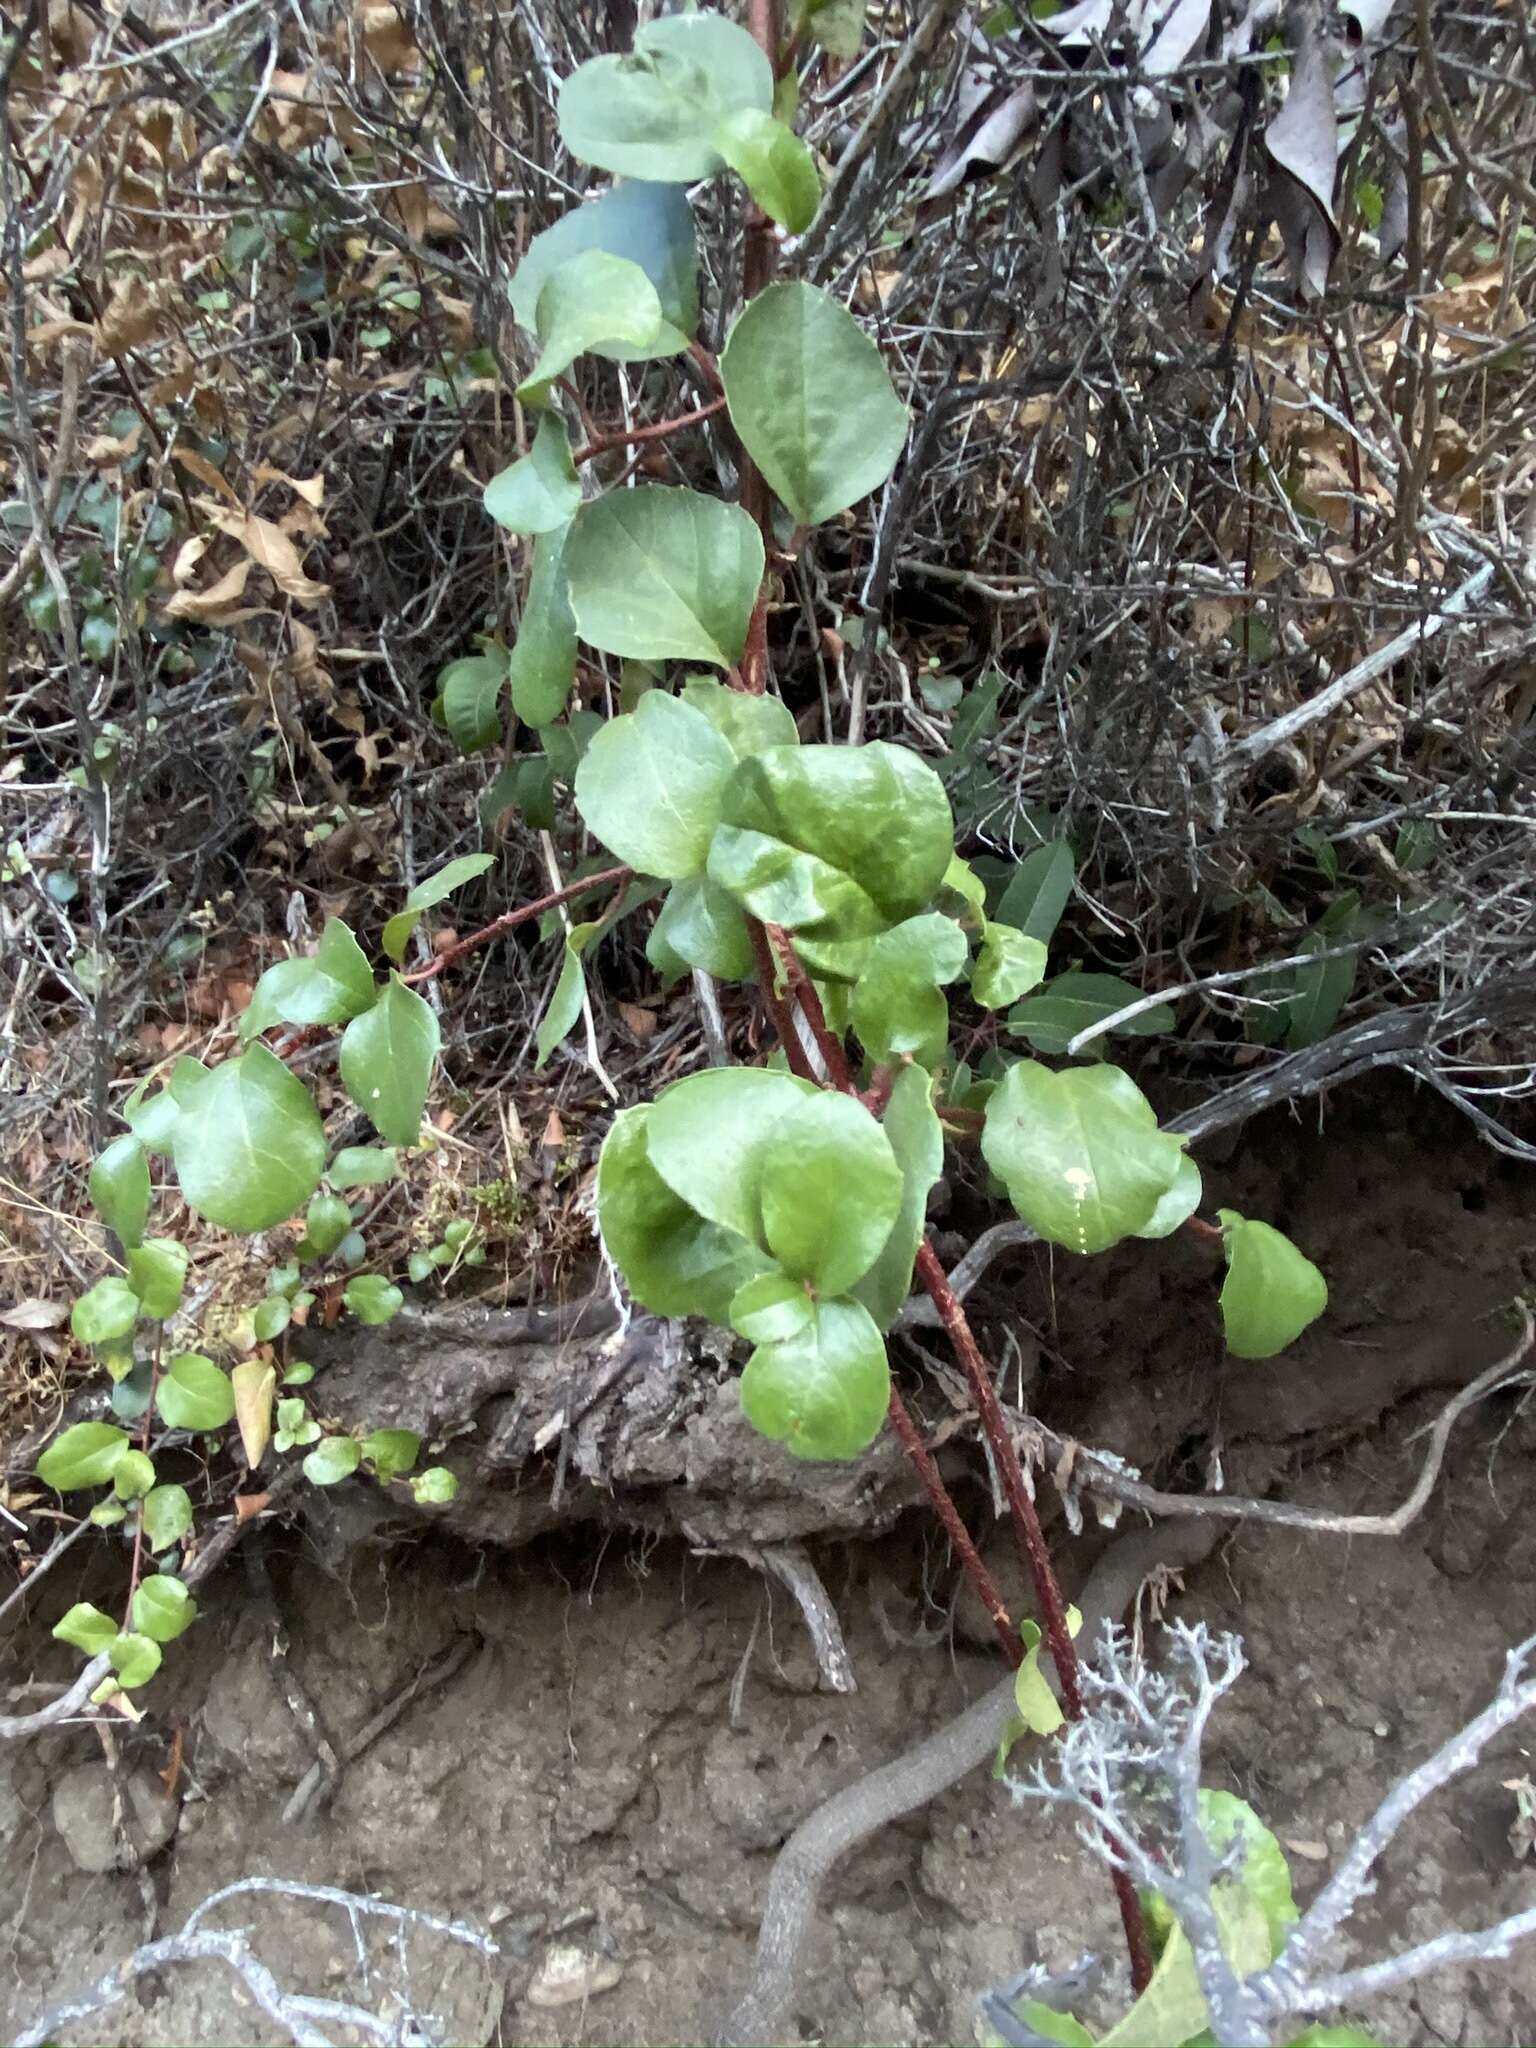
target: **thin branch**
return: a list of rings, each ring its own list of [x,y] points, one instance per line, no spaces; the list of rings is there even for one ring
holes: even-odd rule
[[[487,926],[446,947],[430,964],[401,977],[407,985],[418,985],[434,978],[467,953],[489,942],[515,927],[594,889],[616,882],[627,883],[635,873],[629,866],[617,866],[594,873],[504,914]]]

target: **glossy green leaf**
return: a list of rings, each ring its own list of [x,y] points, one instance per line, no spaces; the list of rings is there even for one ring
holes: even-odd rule
[[[316,1486],[329,1486],[343,1481],[356,1471],[361,1461],[360,1445],[351,1437],[327,1437],[307,1454],[302,1462],[303,1474]]]
[[[535,1071],[542,1070],[554,1050],[574,1027],[581,1014],[585,989],[582,953],[601,927],[595,921],[574,925],[566,935],[562,966],[553,995],[537,1030]]]
[[[339,919],[329,919],[314,956],[299,956],[275,963],[261,975],[241,1021],[241,1038],[249,1041],[278,1022],[300,1026],[339,1023],[355,1017],[370,1007],[377,996],[373,973],[350,928]]]
[[[298,1252],[306,1259],[324,1259],[334,1252],[352,1227],[353,1218],[349,1204],[336,1195],[322,1193],[313,1197],[305,1213],[304,1235]],[[333,1163],[330,1176],[334,1184],[340,1161],[338,1154],[338,1161]]]
[[[591,353],[622,363],[673,354],[693,340],[698,325],[698,261],[693,214],[684,185],[629,178],[596,199],[573,208],[531,242],[512,280],[510,294],[516,319],[530,333],[535,331],[539,297],[552,272],[588,249],[601,249],[639,264],[656,291],[664,322],[648,349],[609,336],[591,345]]]
[[[1004,1182],[1016,1211],[1043,1236],[1077,1254],[1098,1253],[1147,1227],[1162,1199],[1178,1182],[1183,1154],[1180,1139],[1159,1131],[1154,1110],[1127,1074],[1106,1065],[1057,1072],[1023,1059],[1011,1067],[987,1103],[981,1146],[988,1165]]]
[[[197,1604],[181,1581],[161,1572],[146,1578],[135,1592],[131,1606],[131,1618],[134,1631],[160,1644],[175,1640],[190,1626],[198,1611]]]
[[[722,793],[719,825],[709,848],[708,873],[752,915],[815,939],[846,940],[871,936],[925,909],[943,880],[953,849],[953,822],[942,785],[932,769],[906,749],[879,741],[857,748],[829,745],[771,748],[740,763]]]
[[[661,1316],[701,1315],[719,1324],[727,1323],[732,1302],[744,1284],[769,1270],[768,1258],[743,1236],[704,1219],[663,1180],[650,1161],[647,1136],[651,1105],[622,1111],[612,1123],[600,1154],[597,1188],[598,1218],[605,1246],[637,1302]]]
[[[145,1498],[141,1509],[144,1531],[152,1552],[157,1554],[178,1542],[191,1530],[193,1518],[190,1497],[184,1487],[173,1484],[154,1487]]]
[[[97,1282],[74,1302],[70,1320],[71,1331],[80,1343],[90,1346],[106,1344],[131,1335],[141,1309],[138,1295],[127,1281],[116,1276],[109,1276]]]
[[[1262,1221],[1247,1219],[1234,1210],[1219,1210],[1228,1269],[1220,1298],[1227,1348],[1236,1357],[1259,1359],[1274,1356],[1295,1340],[1328,1306],[1328,1287],[1322,1272],[1282,1233]]]
[[[234,1394],[229,1375],[202,1354],[188,1352],[174,1355],[163,1368],[155,1393],[155,1409],[167,1427],[204,1434],[222,1428],[234,1415]]]
[[[849,1095],[816,1092],[776,1121],[759,1169],[758,1190],[766,1247],[787,1272],[812,1284],[823,1295],[844,1295],[870,1268],[890,1235],[902,1200],[902,1176],[888,1137],[870,1112]]]
[[[626,257],[595,248],[580,253],[553,270],[540,291],[534,324],[542,346],[539,358],[516,394],[525,403],[545,403],[548,385],[594,345],[609,337],[648,354],[655,349],[663,325],[659,296],[643,268]]]
[[[801,233],[812,224],[820,202],[821,186],[814,157],[803,141],[782,121],[754,106],[732,112],[714,131],[714,144],[727,165],[740,177],[761,209],[793,234]]]
[[[440,1044],[440,1027],[431,1005],[394,975],[377,1005],[349,1025],[340,1043],[339,1064],[342,1080],[354,1103],[368,1115],[386,1141],[398,1146],[412,1146],[419,1137],[421,1120]]]
[[[533,568],[509,662],[511,700],[516,716],[535,730],[549,726],[565,711],[575,679],[577,659],[576,631],[564,563],[570,528],[562,527],[537,537],[533,550]]]
[[[575,799],[587,828],[619,859],[640,872],[671,880],[701,874],[719,815],[721,796],[737,762],[731,746],[702,711],[655,689],[642,697],[636,711],[611,720],[596,734],[576,770]]]
[[[1026,1038],[1038,1051],[1054,1056],[1065,1055],[1073,1037],[1143,997],[1143,991],[1117,977],[1074,970],[1057,977],[1014,1009],[1009,1020],[1009,1032]],[[1173,1029],[1175,1016],[1171,1005],[1160,1003],[1115,1028],[1117,1034],[1136,1036],[1156,1035]]]
[[[540,418],[531,451],[498,473],[484,488],[485,511],[500,525],[514,534],[539,535],[565,526],[579,507],[582,495],[565,423],[557,413],[548,410]],[[659,306],[654,289],[646,280],[652,302]]]
[[[129,1252],[127,1258],[128,1284],[138,1297],[142,1314],[153,1320],[163,1320],[173,1315],[181,1305],[188,1262],[188,1251],[181,1243],[168,1239],[149,1239]]]
[[[150,1637],[138,1632],[126,1632],[117,1635],[108,1650],[118,1684],[123,1690],[134,1690],[149,1682],[160,1668],[162,1655],[159,1645]]]
[[[1059,2011],[1037,1999],[1010,2000],[1010,2008],[1021,2022],[1049,2042],[1061,2044],[1061,2048],[1096,2048],[1095,2037],[1071,2014]]]
[[[301,1082],[265,1046],[257,1044],[211,1073],[178,1119],[174,1136],[174,1164],[187,1205],[208,1221],[238,1232],[253,1233],[285,1221],[314,1191],[323,1170],[326,1149],[323,1125],[313,1100]]]
[[[287,1296],[273,1293],[258,1304],[253,1314],[252,1325],[257,1343],[271,1343],[288,1328],[292,1318],[292,1308]]]
[[[53,1638],[79,1649],[90,1659],[108,1650],[118,1635],[118,1624],[91,1603],[81,1602],[71,1607],[51,1631]]]
[[[771,61],[747,32],[716,13],[669,15],[644,24],[635,34],[632,54],[591,58],[565,80],[556,106],[561,138],[574,157],[625,178],[688,183],[715,175],[724,165],[713,138],[728,115],[747,106],[768,112],[774,99]]]
[[[362,1441],[361,1456],[372,1465],[381,1484],[408,1474],[413,1470],[420,1453],[421,1440],[418,1434],[406,1429],[385,1429],[372,1432]]]
[[[509,681],[509,659],[504,650],[494,649],[484,653],[462,657],[448,664],[438,675],[438,688],[443,722],[454,744],[467,754],[495,744],[502,736],[500,698]]]
[[[739,760],[772,747],[799,744],[799,735],[793,714],[782,700],[774,696],[730,689],[709,675],[691,675],[685,678],[681,694],[683,702],[710,720]]]
[[[565,548],[566,579],[577,631],[590,644],[609,653],[646,659],[700,660],[727,668],[740,659],[764,567],[763,542],[755,524],[741,508],[681,487],[644,486],[615,492],[583,505],[572,524]]]
[[[1197,1210],[1202,1194],[1202,1176],[1194,1161],[1185,1153],[1182,1158],[1174,1181],[1159,1201],[1146,1225],[1131,1234],[1146,1240],[1160,1240],[1171,1236]]]
[[[494,865],[496,855],[488,853],[459,856],[409,891],[403,910],[386,922],[382,944],[388,958],[397,963],[403,958],[405,948],[422,912],[441,902]]]
[[[767,480],[798,524],[817,525],[877,489],[890,476],[905,442],[909,415],[894,389],[879,350],[840,303],[810,284],[789,282],[771,285],[751,299],[734,324],[719,363],[732,423]]]
[[[121,1502],[138,1500],[150,1491],[155,1481],[155,1468],[149,1456],[138,1449],[130,1448],[123,1453],[114,1467],[112,1483],[114,1493]]]
[[[982,943],[969,980],[973,997],[985,1008],[998,1009],[1014,1003],[1043,980],[1048,958],[1046,945],[1003,922],[986,923]]]
[[[781,1342],[793,1337],[806,1328],[814,1316],[815,1303],[804,1282],[776,1269],[747,1282],[732,1299],[729,1313],[730,1325],[738,1334],[754,1344]]]
[[[348,1312],[366,1325],[382,1325],[393,1319],[403,1305],[404,1297],[400,1289],[383,1276],[375,1274],[361,1274],[349,1281],[343,1292],[343,1301]]]
[[[669,891],[647,943],[647,957],[668,981],[687,968],[697,968],[721,980],[742,981],[751,978],[756,963],[744,916],[732,897],[702,874],[678,880]]]
[[[63,1493],[110,1483],[117,1463],[131,1445],[127,1432],[112,1425],[98,1422],[85,1422],[68,1427],[39,1457],[36,1468],[39,1478],[56,1491]]]
[[[941,987],[955,981],[963,970],[969,953],[965,933],[953,919],[931,911],[905,920],[873,940],[852,996],[852,1024],[872,1061],[891,1065],[906,1055],[929,1067],[943,1056],[947,1042],[949,1012]]]
[[[92,1163],[88,1181],[89,1197],[98,1214],[127,1249],[140,1243],[147,1223],[152,1192],[145,1145],[131,1132],[112,1141]]]
[[[428,1469],[415,1477],[411,1482],[413,1497],[418,1504],[447,1504],[457,1496],[458,1482],[454,1474],[445,1467],[437,1466]]]
[[[1309,2027],[1292,2039],[1286,2048],[1386,2048],[1380,2037],[1349,2024],[1328,2025],[1319,2023]]]
[[[926,1069],[914,1064],[903,1069],[893,1086],[882,1125],[903,1176],[902,1195],[897,1217],[875,1263],[852,1290],[882,1330],[889,1329],[910,1293],[914,1260],[924,1232],[928,1195],[943,1171],[943,1134],[931,1097],[931,1079]]]
[[[677,1195],[704,1219],[719,1224],[750,1243],[761,1244],[762,1212],[760,1189],[764,1164],[776,1143],[777,1127],[811,1098],[822,1099],[811,1084],[782,1071],[754,1068],[723,1068],[688,1076],[664,1089],[649,1109],[647,1148],[651,1164]]]
[[[150,1153],[168,1154],[172,1150],[176,1125],[183,1111],[189,1106],[196,1088],[210,1071],[200,1061],[182,1054],[174,1061],[168,1086],[154,1094],[137,1091],[128,1099],[124,1112],[133,1134]]]
[[[1036,847],[1021,861],[1003,891],[996,910],[997,921],[1011,925],[1047,946],[1072,895],[1076,870],[1071,848],[1061,840]]]
[[[793,1337],[756,1348],[743,1373],[740,1391],[743,1413],[760,1434],[784,1444],[795,1457],[812,1460],[844,1460],[858,1456],[878,1434],[888,1411],[890,1394],[889,1371],[884,1342],[868,1311],[857,1301],[832,1299],[817,1303],[811,1321]]]
[[[345,1147],[338,1151],[325,1176],[333,1187],[339,1190],[379,1184],[394,1177],[399,1172],[395,1148],[365,1147]]]

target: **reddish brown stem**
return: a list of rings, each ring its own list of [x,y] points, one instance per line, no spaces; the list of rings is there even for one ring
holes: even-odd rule
[[[689,413],[646,426],[615,430],[597,436],[573,454],[572,461],[578,466],[599,455],[620,447],[663,439],[672,434],[716,415],[724,409],[726,402],[722,395]]]
[[[991,1619],[1004,1655],[1015,1669],[1022,1663],[1024,1654],[1023,1643],[1008,1614],[1007,1607],[970,1536],[932,1456],[899,1392],[892,1384],[888,1416],[907,1457],[918,1474],[933,1509]]]
[[[431,980],[468,952],[489,942],[503,933],[565,902],[610,882],[627,883],[635,872],[629,866],[616,866],[589,875],[563,888],[506,913],[487,926],[448,946],[431,963],[400,977],[405,983],[415,985]]]
[[[812,1032],[832,1085],[843,1093],[854,1093],[852,1077],[842,1043],[829,1027],[819,995],[796,952],[789,934],[782,927],[770,925],[764,928],[792,992]]]
[[[777,987],[777,973],[767,930],[760,920],[748,915],[746,922],[754,954],[761,993],[790,1068],[800,1078],[814,1082],[816,1077],[787,1005]]]
[[[1211,1224],[1194,1214],[1186,1218],[1183,1227],[1202,1239],[1218,1243],[1225,1241],[1225,1233],[1221,1226]]]

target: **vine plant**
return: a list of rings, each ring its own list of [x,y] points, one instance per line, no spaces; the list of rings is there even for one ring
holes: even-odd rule
[[[95,1162],[90,1193],[125,1250],[126,1274],[101,1281],[76,1303],[73,1328],[113,1375],[118,1415],[143,1425],[76,1424],[44,1454],[40,1473],[60,1490],[111,1485],[93,1519],[132,1522],[135,1568],[125,1623],[80,1607],[58,1633],[112,1662],[118,1688],[142,1683],[192,1610],[173,1569],[142,1577],[144,1550],[173,1566],[192,1518],[185,1491],[159,1482],[150,1453],[150,1421],[204,1438],[237,1424],[249,1463],[294,1448],[320,1484],[364,1468],[401,1483],[421,1448],[409,1432],[327,1435],[267,1352],[227,1372],[199,1352],[161,1356],[160,1328],[180,1308],[186,1249],[147,1235],[150,1154],[168,1155],[189,1209],[234,1232],[270,1232],[304,1211],[301,1236],[256,1313],[256,1336],[270,1342],[328,1274],[364,1322],[393,1314],[400,1291],[365,1264],[349,1193],[395,1171],[394,1149],[416,1144],[439,1044],[438,1020],[416,988],[472,945],[605,886],[620,892],[601,919],[568,927],[566,963],[539,1041],[544,1057],[580,1014],[584,952],[614,922],[665,892],[646,949],[661,976],[756,982],[780,1040],[767,1065],[700,1071],[615,1117],[599,1158],[596,1211],[605,1247],[634,1299],[661,1316],[704,1316],[750,1343],[740,1400],[752,1425],[802,1459],[855,1458],[890,1421],[1017,1666],[1026,1651],[890,1375],[885,1338],[915,1279],[934,1301],[965,1370],[1007,1496],[1070,1718],[1083,1713],[1075,1652],[1030,1489],[973,1332],[924,1229],[947,1138],[974,1138],[1016,1210],[1044,1239],[1078,1257],[1189,1228],[1219,1242],[1227,1264],[1220,1304],[1230,1351],[1272,1356],[1323,1310],[1327,1289],[1318,1271],[1279,1231],[1230,1211],[1200,1220],[1201,1174],[1127,1073],[1096,1058],[1058,1068],[1020,1057],[978,1079],[950,1047],[948,989],[958,986],[1041,1049],[1094,977],[1061,977],[1043,1014],[1050,916],[1027,930],[988,912],[984,883],[957,852],[950,801],[935,769],[900,744],[806,745],[769,675],[767,616],[779,570],[808,533],[886,482],[900,458],[909,420],[877,347],[838,300],[804,281],[771,281],[777,233],[808,229],[821,201],[818,165],[791,127],[794,76],[759,0],[750,32],[713,13],[650,20],[627,55],[596,57],[564,82],[558,121],[571,154],[619,180],[533,240],[512,284],[512,308],[539,351],[517,397],[538,422],[529,451],[486,486],[487,511],[531,546],[532,571],[514,644],[451,663],[441,680],[443,721],[466,748],[498,738],[504,690],[614,865],[514,911],[413,973],[400,968],[421,912],[492,865],[490,854],[461,858],[416,890],[383,931],[383,984],[348,926],[332,919],[314,952],[268,969],[241,1024],[245,1050],[212,1069],[180,1059],[164,1089],[129,1101],[129,1130]],[[572,440],[568,370],[584,354],[632,367],[686,356],[707,394],[686,414]],[[717,361],[701,345],[692,187],[731,173],[746,187],[745,297]],[[583,485],[605,460],[664,444],[669,454],[725,430],[737,502],[678,483]],[[383,1141],[329,1158],[321,1113],[286,1056],[319,1029],[338,1026],[340,1081]],[[623,710],[605,722],[571,706],[579,644],[624,663]],[[1137,1988],[1151,1967],[1134,1892],[1119,1881]],[[419,1498],[447,1498],[453,1477],[437,1467],[413,1479]]]

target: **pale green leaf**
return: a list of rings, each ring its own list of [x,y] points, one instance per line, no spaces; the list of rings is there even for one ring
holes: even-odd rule
[[[650,354],[655,348],[663,323],[659,296],[644,270],[626,257],[593,248],[574,256],[551,273],[539,293],[535,324],[542,346],[539,358],[515,395],[525,403],[545,403],[548,385],[593,346],[608,337]],[[576,509],[572,503],[565,517]]]
[[[814,1301],[804,1282],[776,1269],[747,1282],[731,1300],[729,1315],[731,1327],[753,1344],[780,1342],[795,1336],[809,1324],[814,1314]]]
[[[609,336],[590,346],[592,353],[621,363],[674,354],[693,340],[698,324],[698,260],[693,216],[684,185],[629,178],[601,196],[574,208],[533,239],[513,277],[509,293],[517,321],[531,334],[535,329],[539,297],[552,272],[588,249],[601,249],[639,264],[657,293],[664,322],[647,349]]]
[[[154,1554],[171,1547],[190,1531],[193,1519],[190,1498],[185,1488],[171,1484],[156,1487],[145,1497],[141,1513],[146,1537]]]
[[[708,718],[727,742],[738,761],[770,747],[799,744],[799,735],[793,714],[779,697],[730,689],[709,675],[689,675],[683,680],[682,701]]]
[[[440,1043],[440,1026],[430,1004],[393,975],[378,1004],[350,1024],[341,1041],[339,1063],[342,1080],[353,1101],[368,1115],[386,1141],[398,1146],[415,1145]]]
[[[850,62],[859,55],[865,30],[866,0],[794,0],[791,21],[800,32],[843,61]]]
[[[419,1504],[447,1504],[457,1496],[458,1482],[454,1474],[445,1467],[437,1466],[428,1469],[412,1479],[411,1486],[414,1499]]]
[[[953,982],[963,970],[969,952],[965,933],[954,919],[932,911],[902,921],[874,940],[852,996],[852,1024],[872,1061],[889,1065],[908,1055],[928,1067],[942,1057],[946,1047],[949,1012],[941,987]]]
[[[740,659],[764,567],[763,542],[755,524],[741,508],[681,487],[645,486],[613,492],[580,508],[565,545],[565,576],[578,633],[593,646],[614,654],[639,658],[700,660],[728,668]]]
[[[908,410],[897,397],[879,350],[840,303],[810,284],[786,282],[769,286],[750,301],[734,324],[719,363],[732,422],[748,451],[798,524],[815,525],[852,505],[887,480],[902,450],[908,427]]]
[[[279,1022],[302,1026],[344,1022],[369,1008],[377,996],[373,973],[350,928],[339,919],[329,919],[314,956],[299,956],[276,963],[261,975],[241,1021],[241,1037],[249,1041]]]
[[[379,1184],[394,1177],[398,1171],[398,1162],[394,1148],[363,1147],[345,1147],[338,1151],[325,1176],[333,1188],[342,1189]]]
[[[410,1474],[416,1463],[421,1449],[421,1438],[414,1431],[399,1428],[374,1431],[365,1438],[361,1446],[361,1456],[371,1465],[381,1483]]]
[[[113,1475],[113,1491],[119,1501],[128,1502],[140,1499],[150,1491],[155,1481],[155,1468],[149,1455],[137,1449],[128,1449],[117,1462]]]
[[[54,1638],[80,1650],[91,1659],[110,1648],[118,1633],[118,1624],[90,1603],[82,1602],[74,1604],[53,1628],[51,1633]]]
[[[189,1255],[185,1246],[171,1239],[148,1239],[127,1254],[127,1276],[129,1285],[138,1297],[142,1314],[153,1320],[163,1320],[175,1314],[181,1303]]]
[[[581,1014],[585,989],[582,955],[591,938],[601,928],[597,922],[574,925],[566,935],[562,966],[553,995],[537,1030],[535,1071],[542,1070],[554,1050],[574,1027]]]
[[[176,1639],[190,1626],[198,1611],[197,1604],[181,1581],[161,1572],[146,1578],[135,1592],[131,1606],[131,1619],[134,1630],[156,1642],[163,1644]]]
[[[655,689],[642,697],[636,711],[611,720],[596,734],[576,770],[575,799],[587,828],[620,860],[640,872],[671,880],[696,875],[703,870],[720,810],[721,794],[737,763],[730,745],[708,718],[691,705]]]
[[[1253,1359],[1273,1357],[1297,1338],[1328,1306],[1328,1288],[1323,1274],[1285,1235],[1262,1221],[1247,1219],[1234,1210],[1222,1209],[1217,1212],[1224,1229],[1224,1246],[1228,1268],[1220,1299],[1227,1347],[1234,1356]]]
[[[971,994],[984,1008],[997,1009],[1014,1003],[1043,979],[1048,959],[1046,945],[1005,923],[989,922],[985,925],[982,943],[970,977]]]
[[[109,1344],[132,1333],[140,1311],[139,1296],[127,1281],[117,1276],[108,1276],[97,1282],[74,1302],[70,1320],[71,1331],[80,1343],[90,1346]]]
[[[789,1274],[812,1284],[821,1295],[843,1295],[870,1269],[890,1235],[901,1204],[903,1181],[890,1141],[871,1113],[849,1095],[815,1092],[777,1120],[761,1161],[757,1190],[766,1248]]]
[[[557,102],[561,138],[574,157],[625,178],[688,183],[714,175],[724,165],[713,140],[722,121],[743,106],[769,111],[773,100],[773,68],[767,56],[745,30],[715,13],[669,15],[644,24],[635,34],[632,54],[591,58],[565,80]]]
[[[313,1193],[323,1170],[326,1149],[323,1123],[306,1088],[265,1046],[258,1044],[211,1072],[178,1118],[174,1136],[174,1163],[187,1205],[208,1221],[243,1234],[264,1230],[286,1220]]]
[[[149,1682],[160,1668],[162,1654],[159,1645],[151,1638],[139,1632],[127,1632],[117,1635],[107,1651],[122,1690],[133,1690]]]
[[[743,1412],[759,1433],[786,1446],[793,1456],[811,1460],[845,1460],[858,1456],[878,1434],[889,1408],[890,1384],[884,1341],[868,1312],[858,1301],[835,1299],[817,1302],[811,1321],[793,1337],[755,1349],[742,1375],[740,1393]]]
[[[516,534],[539,535],[565,526],[581,503],[581,490],[564,421],[552,410],[541,415],[530,453],[515,461],[486,484],[483,495],[486,511],[501,526]],[[658,304],[653,287],[646,283],[653,302]]]
[[[140,1243],[147,1223],[152,1192],[144,1143],[131,1132],[113,1140],[93,1162],[88,1179],[88,1195],[97,1212],[127,1249]]]
[[[1131,1234],[1141,1239],[1160,1240],[1171,1236],[1197,1210],[1202,1194],[1202,1178],[1198,1167],[1186,1152],[1181,1160],[1177,1174],[1172,1184],[1160,1199],[1148,1222]]]
[[[484,653],[461,657],[448,664],[438,675],[438,689],[443,723],[455,745],[467,754],[495,744],[501,737],[500,697],[509,680],[509,658],[504,650],[494,649]]]
[[[361,1460],[361,1451],[357,1442],[349,1437],[329,1437],[320,1442],[302,1461],[303,1474],[316,1486],[329,1486],[348,1478],[356,1471]]]
[[[771,113],[747,106],[728,115],[714,132],[715,147],[728,166],[740,176],[759,207],[793,234],[803,233],[814,219],[822,193],[814,156],[801,139]]]
[[[343,1301],[347,1311],[366,1325],[383,1325],[393,1319],[403,1305],[404,1297],[400,1289],[380,1274],[361,1274],[350,1280],[343,1291]]]
[[[181,1429],[201,1434],[221,1429],[233,1416],[235,1404],[232,1384],[227,1373],[202,1354],[188,1352],[175,1355],[165,1365],[155,1390],[155,1408],[168,1428]]]
[[[926,1069],[914,1064],[903,1069],[893,1085],[882,1125],[904,1179],[898,1215],[875,1263],[852,1290],[882,1330],[890,1328],[910,1292],[913,1263],[924,1232],[928,1195],[943,1171],[943,1134],[931,1097],[931,1079]]]
[[[722,1068],[685,1077],[664,1089],[650,1107],[646,1144],[651,1164],[678,1196],[700,1215],[753,1244],[761,1244],[762,1214],[760,1185],[764,1164],[775,1144],[778,1125],[818,1093],[810,1083],[781,1071],[759,1068]]]

